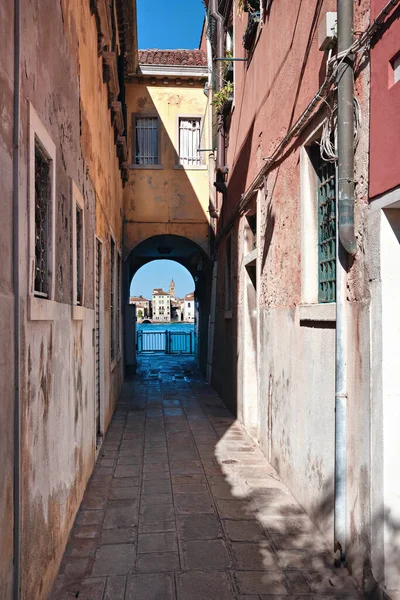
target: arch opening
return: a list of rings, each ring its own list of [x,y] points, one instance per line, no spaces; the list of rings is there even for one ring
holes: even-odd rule
[[[131,250],[124,263],[124,290],[125,304],[131,306],[132,299],[136,298],[135,328],[137,322],[141,327],[145,321],[150,321],[147,325],[189,323],[193,324],[195,342],[193,350],[201,370],[205,373],[207,363],[209,319],[212,276],[212,262],[204,249],[191,239],[174,235],[164,234],[150,237],[141,242]],[[171,265],[176,262],[184,268],[192,283],[190,291],[183,295],[184,287],[175,288],[174,300],[166,311],[168,297],[162,294],[171,292],[169,286],[173,277],[169,278],[167,265]],[[129,324],[132,318],[132,309],[127,307],[126,314],[126,323]],[[149,280],[146,287],[140,283],[146,273],[146,266],[149,274]],[[155,297],[155,303],[158,307],[153,306],[153,297],[148,297],[157,287],[160,291]],[[154,284],[155,280],[152,273],[159,273],[160,285]],[[125,326],[126,345],[133,343],[127,338],[129,326]],[[164,303],[157,301],[157,296],[162,296]],[[184,297],[192,293],[191,299]],[[169,273],[175,270],[171,266]],[[167,267],[163,272],[162,266]],[[137,287],[134,282],[139,282]],[[183,300],[183,305],[178,303]],[[165,308],[160,313],[160,308]]]

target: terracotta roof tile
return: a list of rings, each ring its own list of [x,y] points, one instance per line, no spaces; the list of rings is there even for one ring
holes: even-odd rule
[[[193,50],[167,50],[151,49],[149,50],[139,50],[139,64],[144,65],[155,65],[178,66],[189,66],[202,67],[207,66],[207,59],[205,53],[201,50],[197,49]]]

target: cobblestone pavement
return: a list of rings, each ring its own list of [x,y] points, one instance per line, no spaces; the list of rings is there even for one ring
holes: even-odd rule
[[[332,556],[324,541],[257,447],[198,372],[193,361],[189,359],[153,356],[142,359],[136,378],[126,383],[76,520],[52,594],[51,600],[265,600],[279,600],[296,597],[305,600],[332,600],[336,598],[361,598],[348,572],[331,568]]]

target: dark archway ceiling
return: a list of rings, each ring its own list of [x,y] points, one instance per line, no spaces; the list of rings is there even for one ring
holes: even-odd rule
[[[202,249],[193,241],[183,237],[171,235],[162,235],[149,238],[141,243],[133,249],[129,258],[154,259],[164,258],[178,260],[189,260],[197,255],[204,255]]]

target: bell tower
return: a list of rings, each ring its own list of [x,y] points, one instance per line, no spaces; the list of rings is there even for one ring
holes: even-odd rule
[[[173,279],[172,279],[170,284],[169,287],[169,293],[171,297],[171,299],[174,299],[175,297],[175,283]]]

